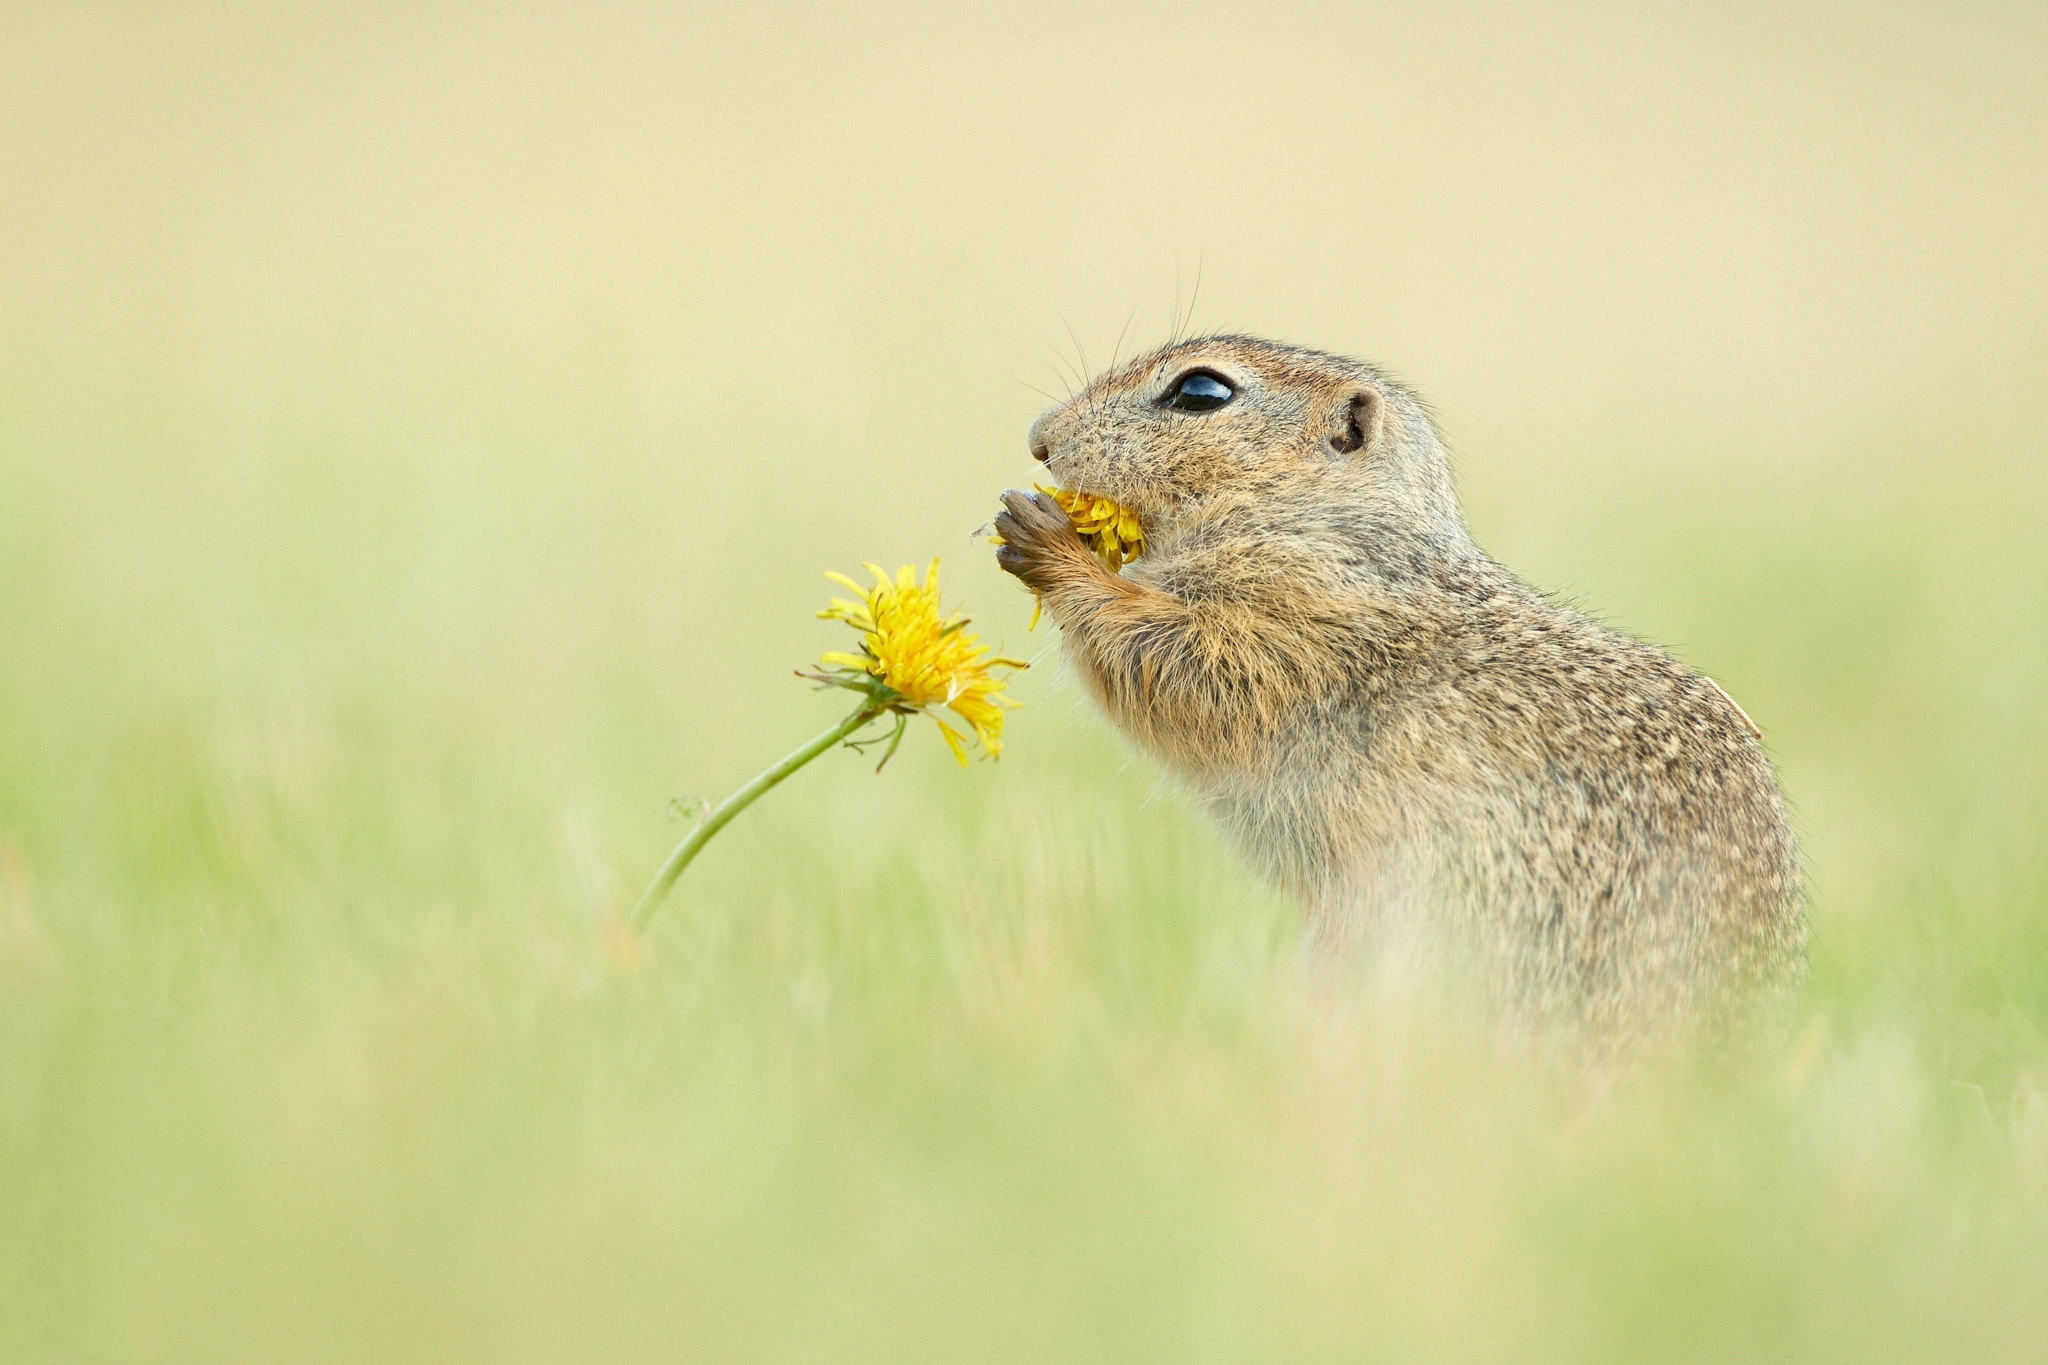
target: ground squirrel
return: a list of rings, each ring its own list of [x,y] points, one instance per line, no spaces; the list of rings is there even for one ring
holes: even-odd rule
[[[1089,551],[1050,497],[1008,490],[997,523],[999,564],[1034,590],[1063,634],[1065,658],[1112,720],[1167,766],[1259,869],[1302,901],[1314,953],[1348,960],[1359,947],[1479,965],[1489,996],[1520,1017],[1565,1018],[1613,1035],[1667,1024],[1720,1026],[1797,980],[1805,956],[1799,868],[1782,798],[1753,723],[1718,685],[1657,650],[1548,599],[1480,551],[1464,526],[1444,446],[1418,399],[1371,368],[1343,358],[1244,337],[1220,336],[1177,343],[1108,372],[1033,423],[1028,445],[1063,487],[1113,497],[1141,514],[1145,554],[1118,575]]]

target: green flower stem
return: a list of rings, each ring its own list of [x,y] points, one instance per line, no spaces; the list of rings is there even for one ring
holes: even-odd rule
[[[629,922],[634,931],[641,931],[684,869],[713,836],[754,801],[798,769],[883,714],[885,708],[866,701],[839,723],[756,776],[715,808],[671,854],[636,906]]]

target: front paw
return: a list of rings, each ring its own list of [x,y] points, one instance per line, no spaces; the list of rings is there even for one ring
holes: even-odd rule
[[[996,516],[993,527],[1003,543],[996,549],[998,565],[1038,593],[1045,593],[1062,574],[1070,574],[1077,565],[1092,568],[1095,562],[1068,515],[1049,495],[1008,489],[1001,495],[1005,510]]]

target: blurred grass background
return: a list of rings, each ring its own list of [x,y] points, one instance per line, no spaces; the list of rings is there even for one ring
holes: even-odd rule
[[[2048,1327],[2048,264],[2048,11],[2025,4],[1118,7],[12,5],[0,9],[0,1359],[34,1361],[2037,1359]],[[1090,715],[1045,652],[1002,764],[961,773],[923,732],[880,780],[850,757],[820,762],[720,838],[637,954],[617,918],[677,833],[669,798],[720,795],[838,713],[787,673],[828,646],[822,570],[946,555],[951,592],[1012,649],[1051,650],[970,532],[1029,470],[1022,431],[1066,373],[1162,340],[1201,279],[1192,320],[1371,357],[1418,384],[1443,418],[1478,538],[1508,564],[1712,672],[1766,728],[1813,868],[1814,980],[1790,1054],[1739,1081],[1656,1077],[1598,1107],[1425,1010],[1322,995],[1298,977],[1292,920]]]

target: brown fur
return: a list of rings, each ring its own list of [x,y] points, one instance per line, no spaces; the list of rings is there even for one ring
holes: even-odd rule
[[[1115,497],[1141,513],[1148,548],[1120,577],[1103,568],[1048,497],[1006,491],[999,562],[1038,593],[1063,634],[1066,659],[1110,717],[1178,777],[1262,872],[1303,901],[1311,944],[1324,958],[1349,959],[1359,947],[1475,966],[1491,997],[1519,1018],[1576,1020],[1608,1036],[1725,1023],[1798,979],[1805,949],[1797,856],[1776,781],[1753,725],[1718,686],[1657,650],[1548,600],[1477,549],[1462,521],[1443,444],[1416,398],[1372,369],[1345,359],[1243,337],[1214,337],[1175,344],[1108,373],[1033,424],[1030,445],[1064,487]],[[1198,367],[1224,375],[1238,396],[1212,413],[1183,413],[1161,405],[1180,377]]]

